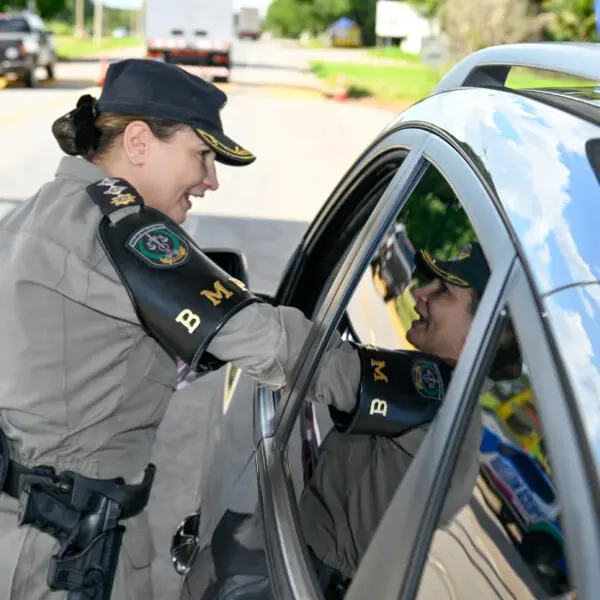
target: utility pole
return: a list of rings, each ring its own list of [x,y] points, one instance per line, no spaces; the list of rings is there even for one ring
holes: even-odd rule
[[[84,18],[84,0],[75,0],[75,37],[80,38],[84,36],[85,27]]]
[[[147,4],[147,0],[142,0],[141,5],[138,12],[137,21],[136,35],[141,38],[145,38],[145,27]]]
[[[94,43],[100,44],[102,40],[103,26],[103,9],[102,0],[95,0],[94,9]]]

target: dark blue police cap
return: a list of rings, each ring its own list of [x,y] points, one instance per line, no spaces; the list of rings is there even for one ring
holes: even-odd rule
[[[466,246],[453,258],[445,261],[434,257],[426,250],[422,250],[416,253],[415,258],[416,270],[426,276],[439,279],[459,287],[472,287],[482,296],[490,275],[490,271],[479,242],[472,242]]]
[[[96,109],[99,114],[107,112],[161,118],[188,125],[216,153],[218,162],[235,166],[242,166],[252,163],[256,157],[224,134],[220,116],[220,112],[227,102],[227,95],[214,85],[192,74],[177,66],[149,59],[127,59],[110,64]]]

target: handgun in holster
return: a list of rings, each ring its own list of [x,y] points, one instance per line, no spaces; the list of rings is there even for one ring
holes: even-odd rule
[[[11,460],[4,434],[0,430],[0,488],[6,493],[19,499],[18,522],[19,526],[31,526],[54,537],[59,543],[59,549],[51,558],[47,581],[50,589],[68,591],[68,600],[110,600],[125,527],[120,522],[141,512],[147,504],[156,468],[152,463],[146,467],[143,481],[137,485],[126,485],[122,479],[101,480],[88,478],[71,471],[55,472],[54,468],[45,466],[30,468]]]

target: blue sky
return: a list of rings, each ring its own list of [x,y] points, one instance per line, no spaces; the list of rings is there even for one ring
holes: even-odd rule
[[[104,0],[103,5],[116,8],[125,8],[127,9],[138,8],[142,5],[142,0]],[[271,1],[272,0],[233,0],[234,4],[234,9],[238,9],[242,6],[253,6],[259,8],[263,14],[265,13],[267,8]],[[168,0],[164,0],[162,1],[168,2]]]

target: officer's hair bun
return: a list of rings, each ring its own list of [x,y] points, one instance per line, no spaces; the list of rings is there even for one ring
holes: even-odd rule
[[[97,116],[96,105],[97,99],[87,93],[79,98],[75,109],[55,121],[52,127],[52,132],[60,147],[67,154],[73,156],[81,155],[85,156],[91,153],[98,147],[101,131],[96,127],[95,123]]]

